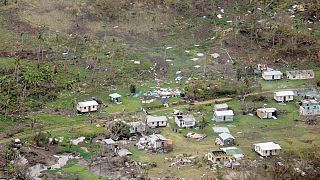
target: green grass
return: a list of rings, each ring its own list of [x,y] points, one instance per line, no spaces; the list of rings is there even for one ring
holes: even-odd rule
[[[91,180],[105,179],[107,178],[99,177],[97,176],[88,171],[88,170],[81,165],[77,164],[76,160],[70,160],[67,165],[62,168],[58,170],[51,171],[51,173],[53,173],[62,172],[67,174],[71,176],[70,177],[71,179],[76,178],[80,180],[86,180],[90,179]],[[74,178],[71,178],[72,177]]]

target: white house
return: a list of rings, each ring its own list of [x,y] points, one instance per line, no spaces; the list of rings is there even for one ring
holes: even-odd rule
[[[166,116],[154,116],[148,115],[146,121],[147,126],[151,128],[164,127],[168,126],[167,125],[167,121],[168,121]]]
[[[77,105],[77,109],[78,113],[82,113],[95,112],[98,110],[98,106],[99,106],[97,102],[95,101],[87,101],[83,102],[78,102]]]
[[[214,107],[214,111],[219,111],[228,110],[228,105],[225,103],[221,104],[215,104]]]
[[[267,143],[262,143],[254,144],[254,150],[260,155],[264,157],[266,157],[274,155],[278,155],[281,150],[281,149],[280,145],[273,142],[265,142]]]
[[[278,71],[264,71],[262,74],[262,78],[265,80],[280,80],[282,78],[283,74],[282,72]]]
[[[223,111],[214,111],[214,115],[213,120],[217,122],[229,121],[233,121],[234,114],[232,110],[225,110]]]
[[[130,133],[133,134],[139,133],[142,134],[145,130],[145,123],[144,123],[140,121],[136,121],[138,122],[133,122],[127,123],[130,127]]]
[[[190,128],[195,126],[195,123],[196,121],[193,115],[179,115],[175,116],[175,121],[178,126],[182,128]]]
[[[260,108],[258,109],[257,110],[257,116],[262,119],[277,119],[277,112],[276,108]]]
[[[109,94],[110,100],[115,103],[117,104],[121,104],[122,103],[120,97],[121,99],[121,95],[117,93],[112,93],[114,94]]]
[[[294,96],[294,92],[292,91],[277,91],[279,92],[275,92],[274,95],[274,99],[278,102],[286,102],[293,101]]]

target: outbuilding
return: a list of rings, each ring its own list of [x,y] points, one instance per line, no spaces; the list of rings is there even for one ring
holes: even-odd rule
[[[94,112],[98,111],[98,106],[99,106],[97,102],[95,101],[87,101],[83,102],[78,102],[77,105],[77,109],[78,113],[83,113]]]
[[[283,74],[282,72],[273,70],[274,71],[264,71],[262,74],[262,78],[265,80],[280,80],[282,78]]]
[[[254,149],[260,156],[267,157],[274,155],[278,155],[280,152],[282,148],[281,149],[280,145],[273,142],[265,142],[267,143],[262,143],[254,144]]]
[[[107,148],[108,149],[113,150],[115,147],[115,141],[111,139],[104,139],[103,141],[105,144]]]
[[[288,71],[286,72],[287,78],[292,80],[301,79],[311,79],[315,77],[315,74],[313,70],[295,70],[291,71]]]
[[[232,110],[226,110],[222,111],[214,111],[214,121],[219,122],[229,121],[233,121],[234,114]]]
[[[110,100],[116,104],[122,104],[121,99],[121,95],[117,93],[112,93],[114,94],[109,94]]]
[[[235,139],[231,134],[227,133],[221,133],[220,135],[219,133],[219,138],[216,139],[216,143],[223,146],[231,146],[235,144]]]
[[[154,116],[148,115],[146,121],[147,126],[151,128],[166,127],[167,125],[167,121],[168,121],[166,116]]]
[[[275,108],[260,108],[258,109],[257,110],[257,116],[262,119],[277,119],[277,109]]]
[[[294,97],[294,92],[292,91],[277,91],[279,92],[275,92],[274,95],[274,99],[278,102],[286,102],[293,101]]]

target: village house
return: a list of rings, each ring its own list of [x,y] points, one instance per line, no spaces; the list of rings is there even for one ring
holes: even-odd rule
[[[217,137],[215,143],[220,145],[223,146],[231,146],[235,144],[235,139],[231,134],[227,133],[220,133],[218,139]]]
[[[107,148],[108,149],[112,150],[115,149],[115,141],[111,139],[104,139],[103,141],[105,144]]]
[[[283,74],[282,72],[273,70],[274,71],[264,71],[262,74],[262,78],[265,80],[280,80],[282,78]]]
[[[301,79],[313,79],[315,75],[314,71],[312,70],[295,70],[291,71],[288,71],[286,72],[287,78],[292,80]]]
[[[262,143],[254,144],[254,149],[260,156],[267,157],[274,155],[278,155],[280,153],[281,149],[280,145],[273,142],[265,142],[267,143]]]
[[[117,93],[112,93],[114,94],[109,94],[109,97],[112,102],[116,104],[122,104],[121,99],[121,95]]]
[[[260,108],[258,109],[257,110],[257,116],[262,119],[277,119],[277,112],[276,108]]]
[[[130,127],[130,132],[131,134],[135,134],[139,133],[142,134],[145,130],[145,123],[144,123],[140,121],[136,122],[133,122],[127,123]]]
[[[225,110],[223,111],[214,111],[214,115],[213,120],[217,122],[232,121],[233,121],[234,114],[232,110]]]
[[[139,142],[136,144],[138,148],[138,149],[142,149],[158,151],[166,152],[167,151],[171,148],[172,142],[171,140],[167,139],[163,136],[160,134],[154,134],[140,138]]]
[[[166,116],[154,116],[148,115],[146,121],[147,126],[151,128],[166,127],[167,125],[167,121],[168,121]]]
[[[278,102],[286,102],[293,101],[294,97],[294,92],[292,91],[277,91],[279,92],[275,92],[274,95],[274,99]]]
[[[78,102],[77,105],[77,109],[78,113],[83,113],[94,112],[98,111],[99,107],[98,103],[95,101],[86,101],[84,102]]]
[[[228,155],[234,156],[232,157],[237,160],[241,160],[244,156],[244,154],[241,149],[234,147],[225,147],[223,148],[219,148],[222,150],[225,152],[226,152],[227,156]]]
[[[232,156],[227,154],[225,151],[221,150],[214,150],[210,152],[207,155],[207,157],[208,161],[214,164],[226,161],[229,161],[232,157]]]
[[[225,103],[221,104],[215,104],[214,107],[214,111],[223,111],[228,110],[228,105]]]
[[[195,123],[196,121],[193,115],[176,115],[175,117],[175,121],[177,125],[181,128],[191,128],[195,126]]]
[[[301,100],[299,103],[299,111],[300,115],[307,116],[316,116],[320,115],[320,102],[315,99],[304,99],[306,100]]]

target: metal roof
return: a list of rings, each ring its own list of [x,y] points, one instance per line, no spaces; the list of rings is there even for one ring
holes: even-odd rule
[[[112,93],[114,94],[109,94],[109,97],[116,99],[114,98],[120,98],[121,96],[121,95],[117,93]]]
[[[218,135],[220,136],[219,137],[223,140],[229,139],[230,138],[235,139],[231,134],[227,133],[222,133]]]
[[[215,116],[233,116],[234,114],[232,110],[225,110],[223,111],[216,111],[214,112]]]
[[[133,155],[132,154],[129,150],[125,149],[119,149],[117,152],[117,153],[120,157],[129,155]]]
[[[226,127],[213,127],[213,131],[216,133],[230,133],[229,129]]]
[[[294,94],[294,92],[292,91],[279,91],[274,93],[276,94],[274,95],[279,96],[293,96]]]
[[[95,106],[96,106],[99,104],[95,101],[87,101],[83,102],[79,102],[78,105],[81,107]]]
[[[280,71],[265,71],[264,70],[263,75],[271,75],[269,76],[276,75],[282,75],[284,74]]]
[[[148,115],[147,118],[147,122],[149,123],[150,122],[154,122],[167,121],[167,117],[165,116],[152,116]]]
[[[216,109],[223,109],[228,108],[228,105],[225,103],[221,104],[217,104],[213,107]]]
[[[115,141],[111,139],[104,139],[103,141],[107,144],[115,144]]]
[[[277,144],[273,142],[265,142],[267,143],[262,143],[254,144],[255,146],[259,146],[261,150],[269,150],[282,149],[279,144]]]
[[[274,108],[260,108],[258,109],[257,110],[257,111],[268,112],[274,112],[278,109]]]
[[[149,138],[153,139],[158,140],[158,139],[163,141],[167,141],[167,139],[163,136],[160,134],[151,134],[153,135],[149,135]]]

